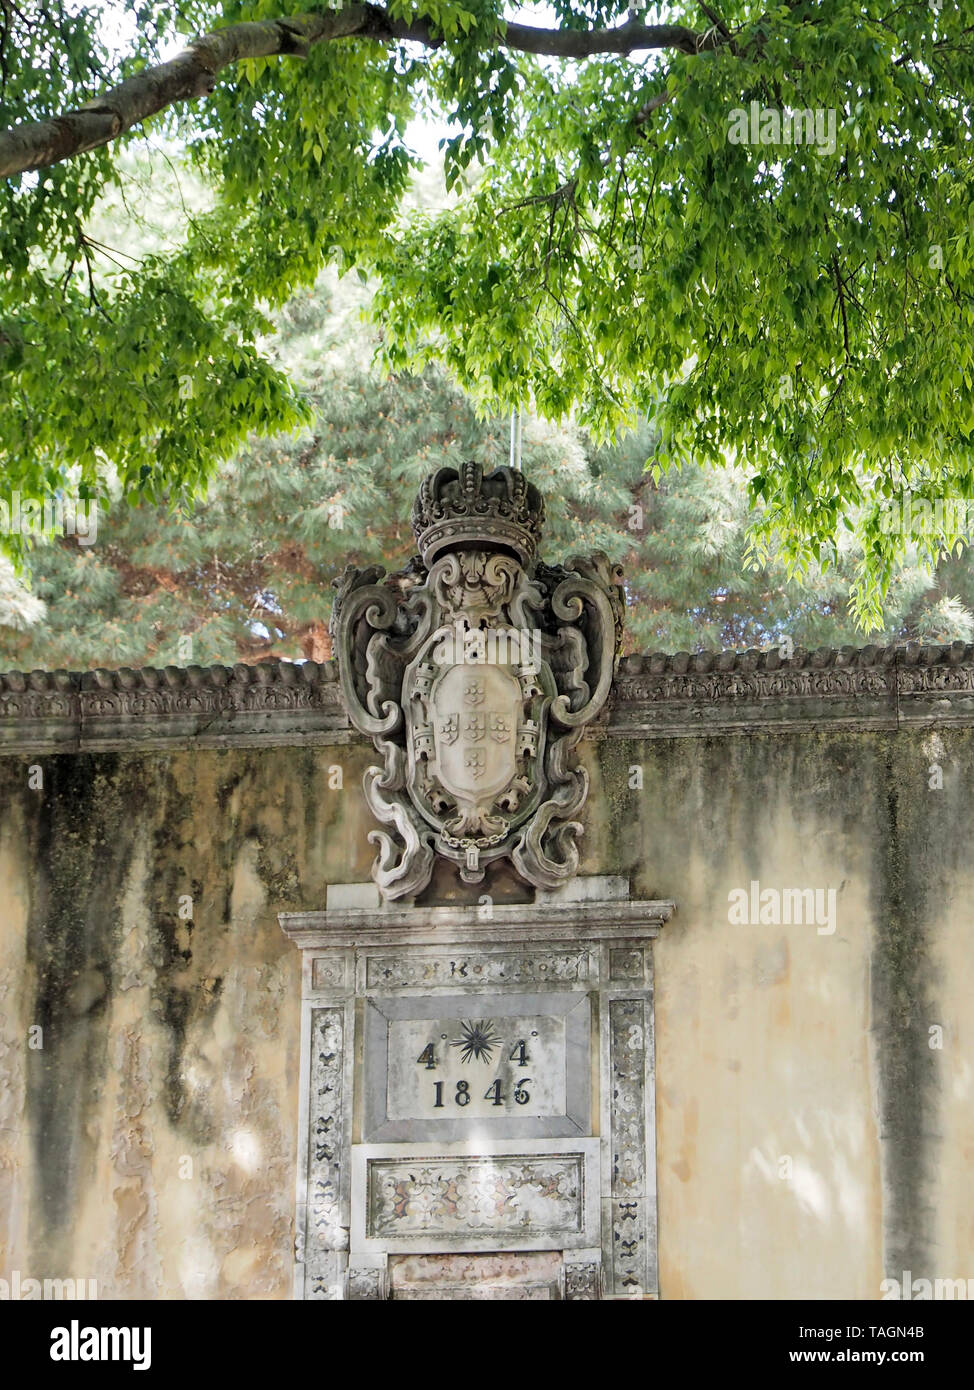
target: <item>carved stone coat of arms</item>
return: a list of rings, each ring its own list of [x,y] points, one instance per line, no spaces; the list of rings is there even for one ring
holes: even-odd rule
[[[538,887],[555,888],[578,870],[578,816],[587,796],[589,779],[572,755],[585,727],[599,714],[608,696],[621,638],[624,603],[621,574],[601,553],[552,567],[536,558],[544,515],[543,497],[521,473],[506,466],[486,475],[477,462],[439,469],[423,482],[411,518],[420,553],[401,573],[386,577],[382,568],[348,568],[339,582],[332,620],[343,698],[353,726],[372,738],[383,762],[365,773],[367,804],[384,828],[369,837],[379,848],[372,875],[386,899],[414,896],[429,882],[437,854],[454,861],[466,882],[482,882],[486,865],[507,856],[524,879]]]

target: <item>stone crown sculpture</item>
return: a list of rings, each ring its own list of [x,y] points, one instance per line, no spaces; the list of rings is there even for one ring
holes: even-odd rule
[[[446,467],[427,477],[422,484],[412,511],[412,526],[424,563],[429,566],[440,553],[462,546],[506,546],[514,552],[525,566],[530,565],[536,554],[544,522],[544,502],[540,491],[518,471],[510,467],[499,468],[485,478],[480,463],[466,462],[457,469]]]
[[[486,865],[508,856],[521,877],[538,887],[553,888],[578,871],[579,813],[588,795],[587,773],[575,764],[574,747],[607,700],[621,640],[624,603],[621,572],[600,553],[551,567],[536,558],[544,517],[544,498],[520,472],[507,466],[486,474],[476,461],[439,469],[423,481],[411,518],[421,555],[388,579],[380,567],[345,569],[331,619],[344,705],[354,726],[372,738],[384,761],[365,772],[366,800],[385,830],[374,830],[369,839],[380,847],[372,874],[386,899],[417,894],[429,882],[437,853],[457,864],[465,882],[482,882]]]

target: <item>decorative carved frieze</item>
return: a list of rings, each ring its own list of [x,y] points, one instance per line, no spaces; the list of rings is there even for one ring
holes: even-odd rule
[[[311,1013],[310,1122],[307,1193],[307,1230],[304,1245],[306,1298],[333,1299],[338,1297],[336,1253],[348,1250],[348,1220],[343,1209],[342,1169],[346,1148],[343,1101],[344,1041],[344,1010],[336,1008],[314,1008]]]
[[[462,989],[485,985],[496,986],[547,983],[575,984],[588,982],[593,976],[592,956],[588,950],[548,951],[491,953],[454,951],[431,955],[371,955],[366,958],[366,988],[381,987],[385,989],[449,986]]]
[[[612,998],[609,1003],[610,1118],[611,1170],[611,1291],[616,1294],[639,1295],[647,1291],[647,1265],[645,1200],[647,1192],[646,1153],[647,1010],[645,1000]]]
[[[476,1235],[479,1231],[500,1232],[511,1230],[522,1236],[579,1233],[583,1220],[582,1156],[558,1158],[527,1156],[515,1158],[426,1159],[421,1164],[412,1159],[373,1161],[369,1169],[367,1236],[396,1238],[419,1231],[426,1235]]]
[[[16,751],[35,748],[96,749],[131,745],[189,743],[210,746],[257,741],[271,743],[310,740],[334,743],[348,738],[348,722],[341,703],[334,664],[277,662],[254,665],[97,670],[86,672],[10,672],[0,676],[0,747]]]
[[[622,658],[603,730],[609,734],[635,736],[681,736],[712,732],[742,733],[763,727],[805,727],[809,724],[893,728],[915,722],[974,722],[974,647],[960,642],[941,647],[910,644],[898,647],[822,648],[812,652],[797,648],[787,658],[775,649],[742,652],[655,654]]]
[[[560,1297],[563,1280],[563,1259],[561,1251],[503,1252],[494,1253],[426,1254],[393,1255],[388,1258],[391,1294],[394,1300],[479,1301],[548,1301]]]
[[[795,650],[789,659],[777,651],[653,654],[622,657],[604,712],[583,731],[585,736],[648,737],[747,732],[756,728],[831,725],[896,728],[913,724],[974,724],[974,646],[958,642],[950,645]],[[0,675],[0,751],[11,753],[128,747],[319,743],[337,745],[364,737],[351,729],[342,702],[336,662],[269,662],[251,665],[78,672],[12,671]]]
[[[593,1248],[597,1242],[599,1223],[599,1141],[593,1137],[528,1143],[480,1142],[473,1151],[469,1142],[440,1146],[413,1144],[353,1147],[352,1236],[354,1247],[369,1257],[377,1252],[528,1250]]]

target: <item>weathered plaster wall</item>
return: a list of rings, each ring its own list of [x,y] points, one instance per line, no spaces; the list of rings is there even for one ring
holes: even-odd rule
[[[974,1200],[968,1175],[974,1145],[969,815],[974,778],[974,734],[961,727],[943,733],[944,790],[928,788],[931,749],[923,733],[764,733],[751,736],[607,740],[583,746],[592,777],[583,872],[630,874],[636,897],[676,899],[679,908],[656,945],[660,1277],[662,1297],[877,1297],[884,1272],[945,1277],[974,1276]],[[327,883],[366,880],[372,853],[359,779],[372,751],[358,745],[5,757],[0,762],[0,1275],[96,1277],[103,1296],[289,1297],[298,1093],[299,957],[276,923],[279,910],[323,907]],[[755,879],[764,887],[836,888],[838,927],[730,925],[727,894]],[[27,1048],[29,1028],[43,1027],[43,1049]],[[943,1050],[930,1049],[930,1026],[943,1027]],[[329,767],[342,766],[343,789],[329,788]],[[29,787],[29,767],[43,768],[43,788]],[[182,895],[192,896],[192,921],[179,916]],[[631,768],[642,770],[643,789],[629,790]]]
[[[367,876],[370,853],[355,791],[328,790],[328,750],[276,749],[146,756],[84,755],[0,761],[0,1276],[96,1278],[101,1296],[286,1297],[290,1295],[300,998],[299,957],[282,936],[275,914],[283,907],[321,902],[327,880]],[[344,750],[345,771],[366,760],[366,750]],[[28,788],[29,765],[43,768],[44,788]],[[43,1027],[43,1049],[28,1049],[28,1029]],[[192,898],[192,920],[181,917],[184,894]]]
[[[877,1298],[883,1276],[974,1277],[974,1200],[969,1175],[974,1148],[971,923],[970,803],[974,787],[974,740],[969,729],[951,729],[933,749],[926,734],[761,734],[735,738],[606,743],[597,758],[598,797],[610,810],[593,857],[610,852],[643,897],[673,896],[679,909],[656,945],[657,1084],[661,1289],[665,1297]],[[836,929],[830,935],[811,925],[731,925],[727,895],[754,880],[763,887],[836,889]],[[943,789],[931,789],[929,768],[936,755],[943,767]],[[643,770],[643,791],[625,791],[632,766]],[[933,1026],[943,1028],[943,1048],[931,1047]]]

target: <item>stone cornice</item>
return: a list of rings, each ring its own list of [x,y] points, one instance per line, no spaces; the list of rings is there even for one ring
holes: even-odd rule
[[[676,909],[674,901],[631,900],[628,879],[617,876],[577,876],[555,891],[537,891],[531,903],[495,903],[485,919],[481,905],[415,905],[411,899],[383,904],[373,883],[330,885],[325,910],[279,914],[279,922],[285,934],[302,948],[325,949],[371,946],[435,945],[457,943],[486,945],[574,941],[622,941],[653,940]]]
[[[589,737],[670,737],[832,727],[883,729],[936,724],[974,724],[974,646],[958,642],[949,646],[849,647],[796,652],[787,660],[775,651],[631,655],[621,661],[608,709]],[[138,748],[359,743],[342,708],[335,664],[274,662],[255,665],[13,673],[0,674],[0,753],[17,754]]]
[[[831,727],[893,729],[908,725],[935,723],[974,723],[974,646],[959,642],[946,646],[923,646],[913,643],[895,647],[795,649],[790,658],[781,657],[779,650],[690,654],[631,656],[621,661],[604,732],[621,737],[657,737],[758,732],[764,728],[781,730]]]
[[[0,675],[0,751],[13,753],[102,750],[132,747],[173,746],[210,747],[305,743],[338,744],[349,741],[349,725],[341,704],[335,664],[275,662],[256,665],[99,670],[83,672],[54,671],[12,672]]]

